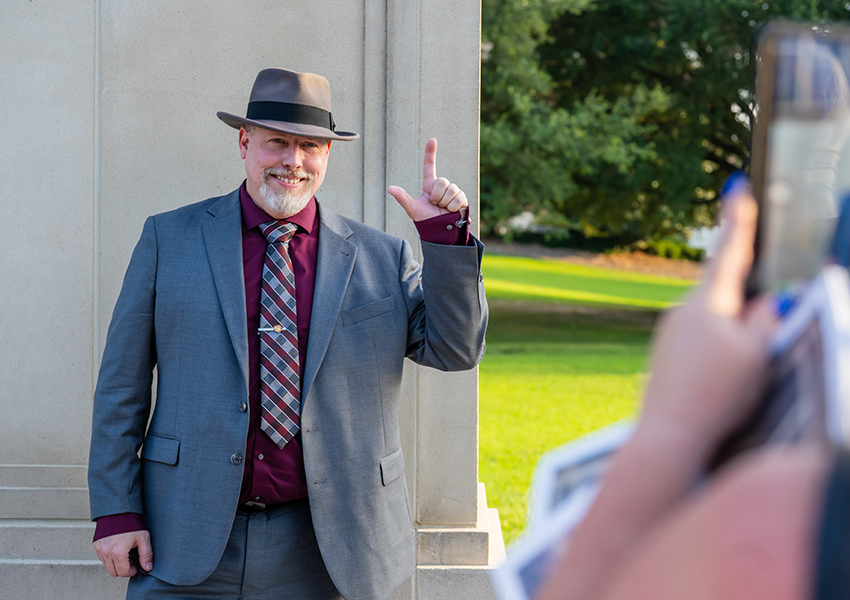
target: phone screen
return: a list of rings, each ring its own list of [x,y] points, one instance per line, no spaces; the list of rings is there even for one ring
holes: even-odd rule
[[[821,26],[782,23],[768,25],[759,35],[757,53],[757,113],[754,134],[752,171],[754,190],[760,205],[760,220],[756,251],[755,283],[758,291],[775,290],[799,280],[810,281],[823,266],[842,202],[850,193],[850,36],[844,28],[825,30]]]

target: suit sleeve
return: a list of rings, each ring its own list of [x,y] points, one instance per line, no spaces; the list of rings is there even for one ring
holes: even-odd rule
[[[151,388],[156,360],[154,325],[154,314],[156,290],[157,250],[155,223],[152,216],[145,223],[141,237],[133,253],[110,324],[94,397],[92,431],[88,478],[92,519],[122,513],[143,513],[139,451],[142,444],[151,408]]]
[[[480,267],[484,244],[470,235],[473,246],[445,245],[422,242],[423,262],[422,268],[413,260],[410,245],[403,241],[400,262],[400,278],[408,307],[408,343],[406,356],[418,363],[445,371],[467,370],[477,365],[483,357],[485,349],[484,339],[488,317],[488,310]]]

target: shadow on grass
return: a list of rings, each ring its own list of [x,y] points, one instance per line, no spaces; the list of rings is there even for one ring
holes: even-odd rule
[[[482,268],[489,299],[522,300],[536,303],[578,304],[609,308],[625,307],[658,310],[674,306],[694,282],[689,280],[577,265],[560,261],[533,259],[505,256],[485,256]]]
[[[488,373],[488,366],[500,365],[508,361],[519,367],[539,373],[579,373],[590,374],[640,372],[644,370],[645,356],[653,328],[659,316],[659,311],[592,307],[576,305],[527,303],[504,300],[495,300],[490,303],[491,318],[487,333],[487,352],[482,368]]]

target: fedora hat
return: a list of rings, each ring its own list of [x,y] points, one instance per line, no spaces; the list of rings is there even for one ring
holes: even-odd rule
[[[217,116],[226,124],[237,129],[246,126],[254,126],[297,136],[346,141],[359,139],[359,134],[352,132],[336,131],[331,109],[331,100],[330,89],[327,79],[319,75],[272,68],[260,71],[255,80],[251,93],[245,118],[221,111],[217,112]]]

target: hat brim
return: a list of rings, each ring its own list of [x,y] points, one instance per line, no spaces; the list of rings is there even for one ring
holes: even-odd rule
[[[316,125],[275,121],[254,120],[220,111],[216,113],[218,118],[231,127],[238,129],[245,126],[254,126],[292,135],[322,139],[345,141],[352,141],[361,137],[358,133],[342,131],[335,131]]]

